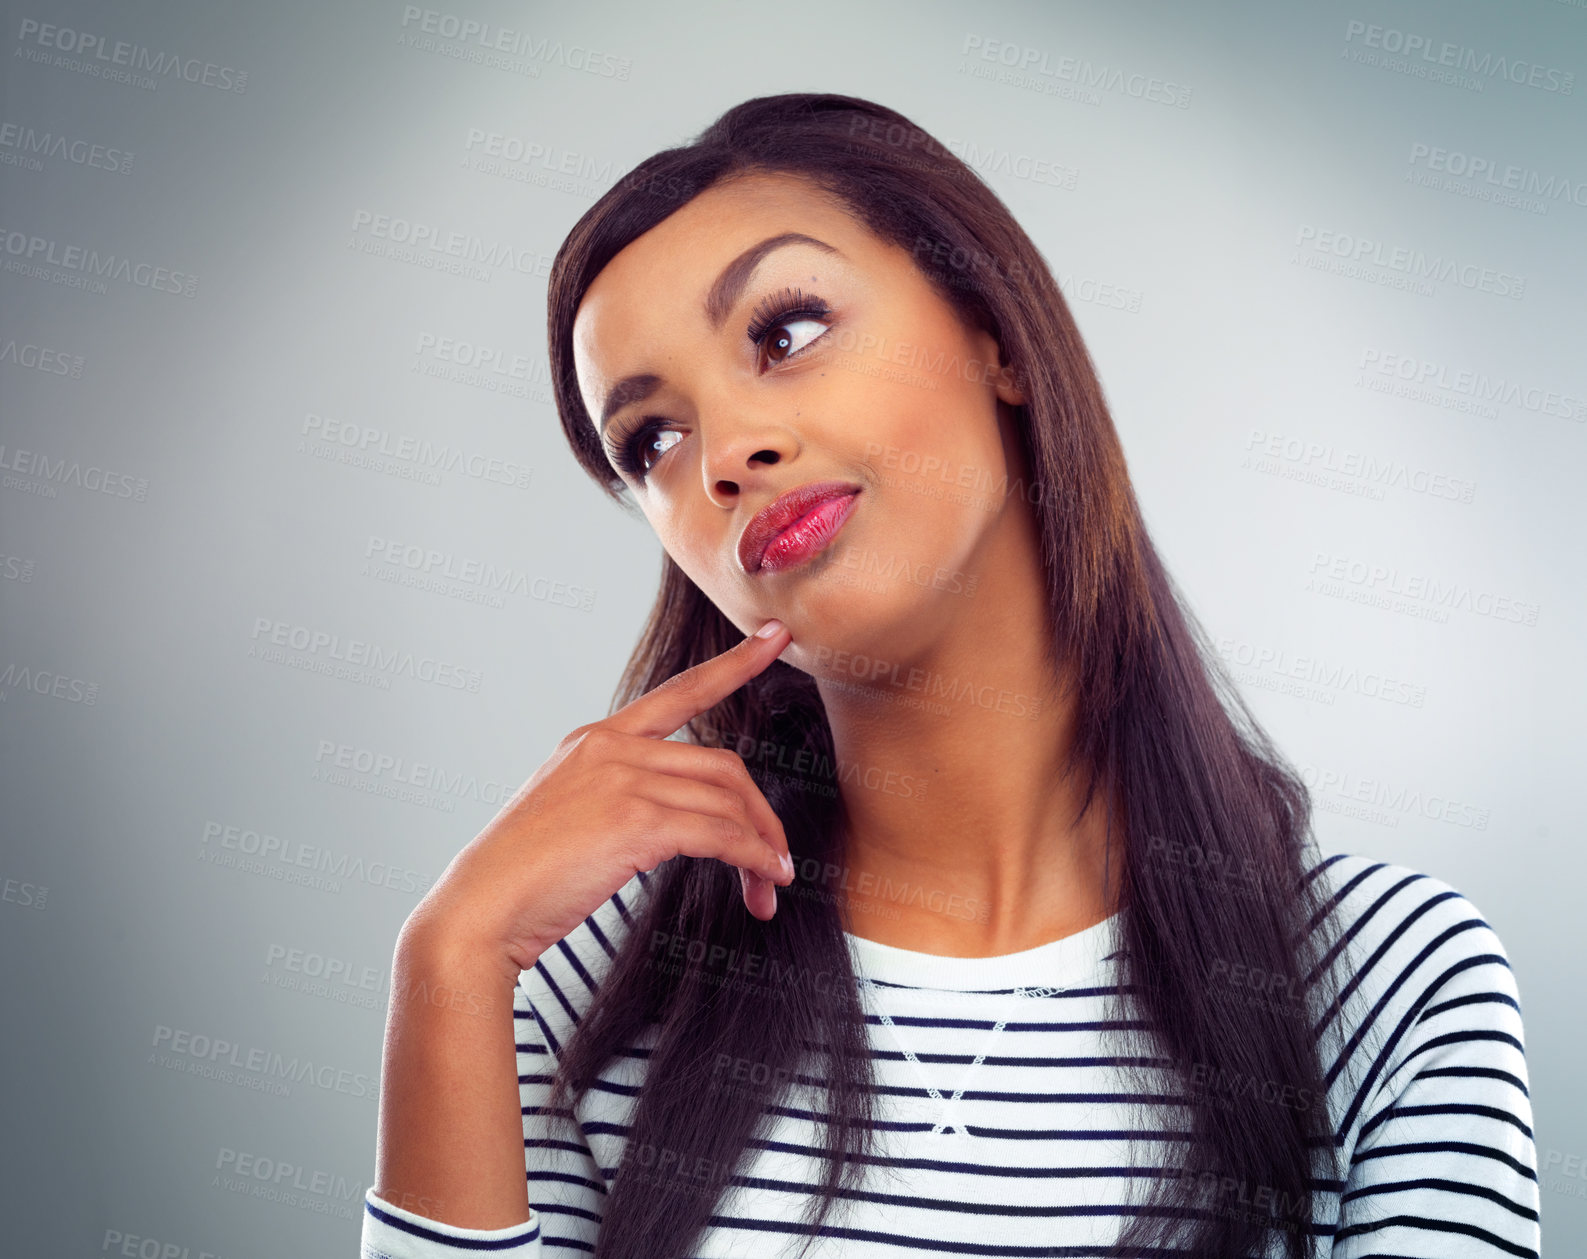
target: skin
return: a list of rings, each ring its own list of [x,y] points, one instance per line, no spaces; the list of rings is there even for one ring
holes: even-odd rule
[[[1105,887],[1100,803],[1073,826],[1080,793],[1059,772],[1074,724],[1053,649],[1030,498],[999,488],[1032,484],[1020,457],[1012,408],[1024,402],[991,334],[965,325],[903,250],[880,238],[805,179],[757,173],[706,190],[613,257],[588,289],[574,324],[574,357],[583,402],[596,418],[620,378],[645,371],[665,378],[658,391],[612,415],[607,436],[619,440],[649,416],[662,420],[645,478],[624,477],[668,555],[746,635],[774,616],[793,633],[781,659],[817,678],[835,740],[848,827],[846,870],[824,886],[842,896],[849,931],[886,944],[941,955],[984,958],[1034,947],[1100,922],[1117,905],[1117,882]],[[745,573],[735,551],[745,524],[782,492],[829,478],[857,483],[862,489],[842,529],[818,557],[783,572]],[[722,270],[746,248],[783,231],[802,231],[841,252],[794,244],[762,258],[717,330],[704,313],[705,296]],[[745,335],[756,304],[791,287],[821,296],[830,312],[776,323],[759,349]],[[878,673],[855,657],[887,662]]]

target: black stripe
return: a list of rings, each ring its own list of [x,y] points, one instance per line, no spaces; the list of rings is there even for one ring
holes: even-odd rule
[[[1351,1166],[1377,1159],[1431,1153],[1458,1153],[1484,1158],[1503,1163],[1519,1174],[1535,1182],[1538,1178],[1536,1171],[1501,1150],[1468,1142],[1443,1141],[1432,1142],[1401,1143],[1391,1146],[1381,1146],[1365,1152],[1359,1152],[1353,1157]]]
[[[1391,1079],[1418,1057],[1451,1044],[1492,1042],[1505,1044],[1524,1056],[1524,1048],[1517,1038],[1508,1033],[1490,1029],[1467,1029],[1433,1038],[1417,1047],[1386,1078]]]
[[[1514,1087],[1529,1099],[1530,1095],[1527,1086],[1520,1078],[1509,1072],[1494,1068],[1470,1066],[1453,1066],[1423,1070],[1418,1073],[1419,1078],[1453,1077],[1489,1078],[1502,1081]]]
[[[1427,1020],[1451,1010],[1471,1005],[1486,1004],[1506,1004],[1520,1014],[1520,1007],[1518,1001],[1507,994],[1492,992],[1487,992],[1458,997],[1428,1008],[1423,1012],[1422,1019]]]
[[[1457,1234],[1476,1238],[1506,1253],[1531,1259],[1537,1259],[1537,1251],[1516,1245],[1486,1230],[1476,1226],[1453,1221],[1427,1219],[1423,1217],[1406,1215],[1346,1227],[1339,1230],[1335,1241],[1397,1227],[1406,1227],[1418,1230]]]
[[[1004,1025],[1004,1032],[1042,1032],[1054,1034],[1072,1032],[1133,1030],[1144,1030],[1148,1025],[1141,1019],[1115,1020],[1020,1022],[1007,1021]],[[893,1025],[946,1030],[960,1029],[989,1031],[996,1026],[997,1020],[990,1018],[978,1019],[935,1016],[914,1016],[893,1014],[888,1017]],[[870,1025],[883,1025],[881,1015],[867,1015],[864,1021]]]
[[[1364,1186],[1343,1195],[1341,1202],[1349,1202],[1359,1198],[1390,1192],[1399,1192],[1422,1189],[1429,1189],[1483,1198],[1499,1205],[1522,1218],[1534,1221],[1539,1221],[1539,1213],[1516,1203],[1511,1199],[1492,1189],[1483,1186],[1437,1178],[1420,1178],[1413,1180],[1380,1183]]]
[[[1512,1113],[1497,1108],[1467,1103],[1442,1103],[1425,1105],[1390,1107],[1376,1116],[1359,1130],[1362,1136],[1380,1124],[1394,1118],[1434,1115],[1462,1115],[1479,1116],[1508,1123],[1515,1127],[1529,1139],[1534,1139],[1532,1129]]]

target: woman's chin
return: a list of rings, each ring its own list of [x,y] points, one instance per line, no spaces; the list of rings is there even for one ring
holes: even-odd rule
[[[894,661],[919,654],[940,629],[943,597],[906,583],[895,589],[885,582],[882,589],[856,590],[848,587],[828,586],[816,591],[800,591],[798,597],[769,612],[788,626],[793,640],[778,659],[817,677],[849,676],[855,660]]]

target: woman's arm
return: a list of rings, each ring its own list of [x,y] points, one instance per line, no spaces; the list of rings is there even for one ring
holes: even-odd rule
[[[430,939],[422,930],[403,930],[396,950],[384,1052],[376,1176],[365,1215],[365,1253],[415,1257],[456,1253],[449,1241],[466,1237],[508,1243],[495,1253],[526,1257],[538,1253],[538,1222],[530,1208],[526,1188],[516,1023],[530,1015],[515,981],[500,965],[445,940]]]
[[[1539,1185],[1518,990],[1502,944],[1469,902],[1447,890],[1428,898],[1441,902],[1406,935],[1418,945],[1405,975],[1406,1003],[1394,1002],[1383,1011],[1385,1041],[1374,1067],[1371,1095],[1351,1156],[1332,1259],[1356,1259],[1371,1255],[1435,1255],[1443,1259],[1497,1259],[1501,1256],[1537,1257],[1539,1249]],[[1431,879],[1417,893],[1428,897]]]
[[[639,874],[515,979],[510,991],[511,1025],[498,1040],[493,1019],[485,1047],[476,1067],[453,1046],[460,1078],[438,1089],[417,1107],[402,1108],[399,1087],[434,1089],[436,1082],[414,1058],[415,1077],[402,1087],[389,1074],[396,1066],[388,1036],[388,1078],[382,1084],[392,1097],[391,1114],[401,1127],[388,1129],[383,1108],[380,1173],[365,1202],[363,1259],[456,1259],[485,1250],[508,1259],[538,1259],[542,1245],[554,1250],[590,1250],[599,1228],[609,1180],[576,1117],[548,1106],[559,1053],[592,1003],[645,896],[645,876]],[[518,1208],[501,1227],[482,1227],[497,1203],[479,1196],[480,1213],[449,1212],[443,1196],[449,1175],[469,1189],[488,1158],[491,1177],[502,1181],[501,1206]],[[444,1137],[464,1145],[462,1157],[446,1157],[431,1148],[391,1159],[401,1141],[426,1146],[421,1122],[428,1116]],[[462,1020],[467,1012],[467,988],[413,990],[408,995],[427,998],[434,1011]],[[511,1062],[508,1085],[516,1087],[517,1104],[500,1105],[502,1063]],[[398,1178],[397,1167],[407,1168],[412,1179]],[[456,1033],[442,1020],[441,1034]],[[415,1026],[435,1027],[427,1017]],[[485,1147],[485,1136],[501,1139]],[[444,1012],[455,1001],[463,1008]],[[465,964],[452,973],[469,973]]]

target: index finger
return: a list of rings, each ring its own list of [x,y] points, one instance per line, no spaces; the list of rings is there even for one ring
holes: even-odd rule
[[[770,665],[791,642],[791,634],[781,622],[773,618],[741,642],[712,658],[682,671],[630,702],[605,720],[605,724],[625,733],[664,739],[682,728],[690,719],[711,708]]]

